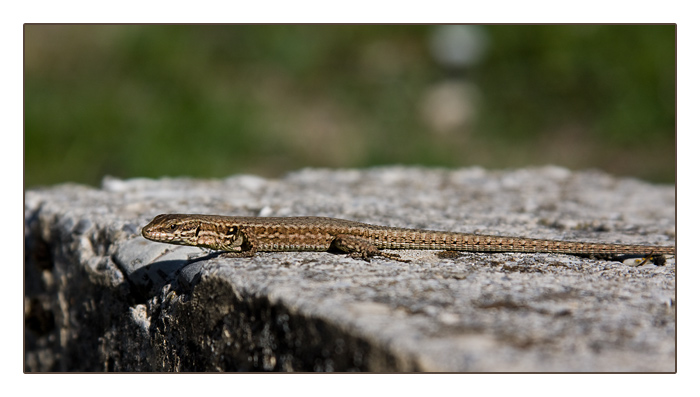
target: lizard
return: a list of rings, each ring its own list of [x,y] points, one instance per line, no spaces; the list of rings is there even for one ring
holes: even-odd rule
[[[656,246],[579,242],[474,234],[381,226],[335,218],[319,217],[241,217],[194,214],[162,214],[157,216],[148,224],[142,228],[142,236],[149,240],[172,244],[196,246],[222,251],[229,257],[249,257],[258,252],[301,251],[333,251],[347,253],[352,257],[367,260],[375,255],[401,261],[400,255],[380,251],[386,249],[444,250],[453,251],[484,252],[555,253],[611,258],[615,255],[645,257],[643,264],[651,259],[656,263],[664,263],[663,255],[675,255],[675,246]]]

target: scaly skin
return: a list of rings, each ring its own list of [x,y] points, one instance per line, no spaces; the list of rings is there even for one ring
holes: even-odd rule
[[[675,255],[675,246],[652,246],[578,242],[484,235],[379,226],[334,218],[312,217],[238,217],[192,214],[163,214],[155,217],[142,231],[142,235],[149,240],[173,244],[197,246],[230,252],[232,256],[253,256],[255,252],[284,251],[322,251],[337,250],[348,253],[352,256],[367,259],[373,256],[382,256],[393,259],[399,259],[399,255],[380,252],[381,249],[450,250],[458,251],[487,252],[557,253],[583,255],[629,255],[648,256]]]

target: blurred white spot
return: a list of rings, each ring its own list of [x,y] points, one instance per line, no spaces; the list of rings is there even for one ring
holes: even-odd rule
[[[476,64],[482,59],[488,44],[487,35],[481,26],[467,25],[443,25],[435,28],[430,41],[430,46],[433,56],[442,66],[454,68],[463,68]]]
[[[463,81],[446,81],[431,86],[422,98],[421,107],[421,115],[424,121],[434,132],[443,133],[448,133],[461,128],[466,127],[471,123],[476,115],[477,90],[470,83]]]
[[[273,210],[270,206],[264,206],[259,212],[257,216],[264,217],[270,216],[272,215],[274,211]]]

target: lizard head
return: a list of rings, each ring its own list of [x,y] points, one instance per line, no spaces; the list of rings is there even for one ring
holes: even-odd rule
[[[162,214],[155,217],[150,223],[143,227],[142,232],[143,237],[150,240],[174,244],[189,245],[196,245],[197,235],[199,232],[200,227],[199,223],[192,218],[181,214]]]
[[[155,217],[150,223],[143,227],[142,234],[144,238],[154,241],[173,244],[197,246],[220,250],[233,251],[241,251],[245,240],[244,235],[238,226],[222,224],[206,215],[174,214],[162,214]]]

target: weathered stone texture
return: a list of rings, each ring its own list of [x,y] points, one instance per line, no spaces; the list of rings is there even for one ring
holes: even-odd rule
[[[618,371],[675,372],[675,257],[671,257],[665,266],[645,265],[634,268],[623,263],[552,254],[477,254],[444,255],[427,251],[402,251],[411,264],[377,258],[367,262],[329,253],[261,253],[253,258],[224,259],[198,248],[152,243],[140,237],[139,231],[155,214],[171,212],[272,216],[316,215],[336,217],[386,225],[493,234],[608,242],[673,245],[675,237],[675,192],[673,186],[657,186],[594,172],[576,172],[550,167],[498,172],[476,168],[448,170],[397,167],[362,170],[301,170],[276,181],[242,175],[220,180],[169,179],[105,180],[100,190],[71,184],[25,192],[25,371]]]

